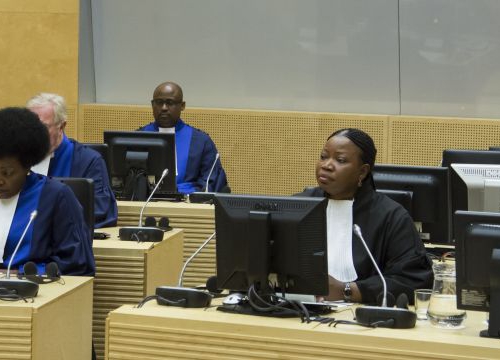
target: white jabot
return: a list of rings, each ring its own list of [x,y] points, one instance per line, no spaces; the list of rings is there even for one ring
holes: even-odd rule
[[[328,252],[328,271],[329,275],[342,282],[349,282],[357,279],[357,274],[354,266],[352,252],[352,216],[353,200],[334,200],[330,199],[327,208],[327,230]]]
[[[175,127],[159,127],[159,132],[166,133],[175,134]],[[175,149],[175,154],[176,172],[176,176],[178,175],[177,166],[177,153]]]
[[[0,199],[0,263],[4,262],[3,261],[3,256],[8,234],[9,234],[11,226],[17,205],[19,197],[19,193],[14,196],[8,199]]]
[[[52,153],[47,156],[39,163],[35,165],[31,168],[32,171],[39,174],[47,176],[51,158],[53,157],[53,153]]]

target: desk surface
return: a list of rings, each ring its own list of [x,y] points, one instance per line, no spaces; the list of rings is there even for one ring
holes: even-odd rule
[[[314,322],[308,324],[302,323],[297,319],[281,319],[223,313],[212,308],[206,310],[200,309],[189,309],[159,306],[154,302],[150,302],[140,309],[124,306],[110,313],[107,322],[107,348],[109,359],[118,359],[127,354],[127,359],[138,359],[144,354],[159,356],[163,358],[203,359],[229,359],[242,358],[265,359],[359,359],[500,359],[500,340],[480,338],[478,332],[485,327],[485,313],[469,312],[464,328],[459,330],[445,330],[432,327],[427,321],[419,321],[414,329],[399,330],[393,329],[372,329],[349,325],[338,325],[336,328]],[[350,310],[331,315],[338,319],[353,319]]]
[[[93,248],[96,264],[96,272],[94,284],[94,301],[93,332],[96,354],[98,359],[104,359],[105,320],[109,311],[113,310],[124,304],[136,304],[148,295],[154,294],[156,287],[162,285],[177,285],[178,279],[183,262],[183,230],[175,229],[164,233],[164,240],[160,242],[149,242],[123,241],[118,239],[119,228],[103,228],[98,230],[110,234],[110,238],[102,240],[93,240]]]
[[[7,359],[83,359],[88,360],[91,356],[92,289],[92,277],[76,277],[64,276],[61,281],[40,285],[39,292],[33,303],[21,301],[0,301],[0,357]]]

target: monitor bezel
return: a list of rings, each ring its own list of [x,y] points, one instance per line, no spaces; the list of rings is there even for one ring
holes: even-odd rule
[[[437,182],[438,190],[437,188],[438,196],[433,198],[434,202],[433,209],[437,209],[438,218],[433,222],[424,222],[421,218],[418,209],[428,207],[427,203],[419,200],[417,194],[413,195],[411,201],[412,211],[408,213],[411,215],[415,222],[422,222],[422,229],[421,238],[424,243],[449,245],[453,243],[451,224],[450,197],[451,197],[449,185],[449,169],[436,166],[418,166],[394,164],[375,164],[374,168],[372,172],[376,190],[393,190],[414,192],[413,187],[421,185],[416,182],[413,184],[397,181],[397,177],[413,177],[422,179],[425,177],[430,178]],[[424,237],[428,233],[429,239]],[[419,192],[423,192],[423,187]]]
[[[108,159],[109,165],[108,170],[111,181],[111,185],[118,199],[121,199],[121,193],[119,188],[113,182],[113,178],[120,178],[124,183],[126,176],[126,167],[125,163],[126,155],[120,148],[127,147],[134,149],[145,149],[158,159],[154,160],[148,159],[148,167],[150,168],[147,172],[149,183],[149,193],[153,190],[154,186],[160,179],[164,170],[169,169],[167,174],[156,191],[154,195],[160,197],[177,192],[176,175],[175,134],[170,133],[147,131],[112,131],[104,131],[104,141],[108,146]],[[154,176],[154,182],[150,181],[152,176]],[[148,145],[148,140],[152,141]],[[126,142],[130,142],[129,146]]]
[[[318,295],[328,295],[328,276],[326,214],[327,198],[318,197],[278,196],[238,194],[219,194],[215,195],[214,201],[215,207],[217,280],[218,288],[233,291],[247,291],[251,284],[248,273],[261,267],[258,263],[268,261],[264,258],[266,251],[271,258],[269,264],[271,273],[293,258],[295,262],[300,264],[299,274],[293,274],[295,285],[283,286],[282,275],[278,273],[280,284],[274,290],[303,294]],[[249,254],[265,246],[260,257],[255,257],[250,269]],[[304,243],[308,234],[310,223],[314,223],[314,239],[307,239],[310,243]],[[250,218],[250,212],[254,212],[261,218],[252,223],[254,227],[249,230]],[[295,242],[281,238],[285,234],[293,234]],[[262,244],[267,236],[274,241],[271,245]],[[291,219],[293,225],[285,231],[286,221]],[[301,250],[307,253],[304,257],[298,256]],[[270,224],[270,228],[263,225],[267,220]],[[296,208],[298,213],[293,215],[292,208]],[[307,267],[314,261],[313,269]],[[280,210],[282,206],[289,207],[285,210]],[[267,218],[263,213],[271,214]],[[238,253],[242,248],[244,253]],[[266,235],[267,229],[271,233]],[[313,274],[304,274],[309,271]],[[256,239],[251,237],[255,235]]]

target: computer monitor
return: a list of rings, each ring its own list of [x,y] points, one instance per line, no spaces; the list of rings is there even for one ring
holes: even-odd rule
[[[454,226],[456,237],[455,251],[456,255],[456,271],[457,305],[460,309],[480,311],[489,311],[489,318],[488,329],[481,332],[481,336],[494,337],[500,337],[500,213],[458,211],[454,215]]]
[[[450,167],[450,165],[454,163],[471,164],[500,164],[500,151],[478,150],[452,149],[447,149],[443,151],[442,160],[441,166],[446,167]]]
[[[326,230],[326,198],[225,194],[217,193],[214,198],[215,210],[217,281],[217,288],[222,289],[247,292],[251,286],[262,291],[276,291],[283,293],[328,295],[327,235]]]
[[[486,211],[489,212],[500,212],[500,165],[476,164],[469,164],[453,163],[451,165],[450,182],[452,186],[452,210]]]
[[[375,185],[378,190],[394,190],[411,192],[411,215],[419,232],[421,239],[425,242],[439,244],[448,244],[452,243],[451,232],[451,219],[448,180],[448,169],[440,167],[413,166],[386,164],[376,164],[373,170],[373,176]]]
[[[109,172],[112,188],[117,198],[121,200],[146,200],[150,193],[161,177],[164,170],[168,168],[168,172],[156,191],[154,197],[167,197],[171,194],[176,193],[176,169],[175,146],[175,134],[156,132],[128,131],[104,131],[104,141],[108,146],[108,152]]]

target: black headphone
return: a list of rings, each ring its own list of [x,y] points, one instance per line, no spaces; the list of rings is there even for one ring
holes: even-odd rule
[[[54,282],[60,280],[61,276],[57,263],[53,262],[48,263],[45,268],[45,275],[38,275],[38,271],[37,267],[35,263],[30,261],[24,264],[23,268],[24,274],[27,280],[29,280],[38,284],[44,284]]]

